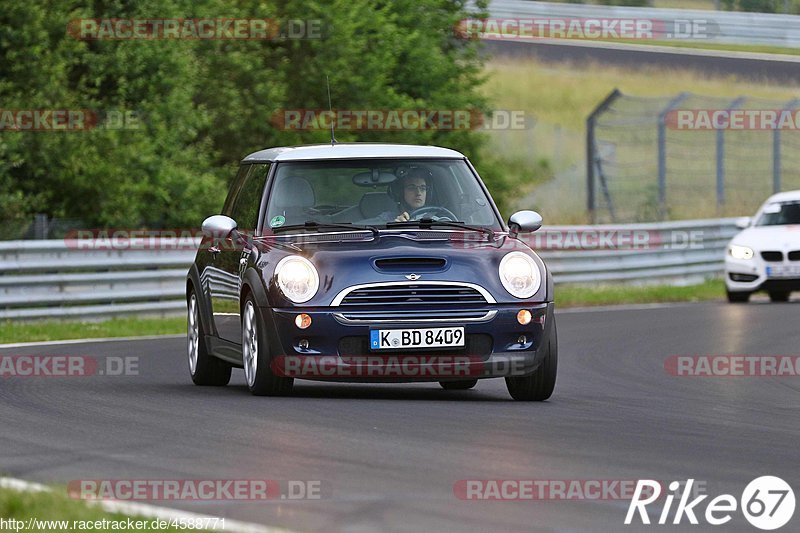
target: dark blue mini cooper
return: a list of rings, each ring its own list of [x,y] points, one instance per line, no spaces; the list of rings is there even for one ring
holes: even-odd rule
[[[187,277],[188,323],[188,361],[192,380],[199,385],[227,385],[233,367],[244,368],[247,385],[256,396],[290,394],[294,379],[388,382],[435,381],[448,390],[472,388],[480,378],[504,377],[511,396],[518,400],[545,400],[553,393],[557,367],[557,340],[551,275],[542,260],[517,235],[539,229],[542,217],[531,211],[516,212],[505,226],[483,182],[464,155],[446,148],[374,144],[332,144],[266,149],[244,158],[220,214],[203,222],[204,239]]]

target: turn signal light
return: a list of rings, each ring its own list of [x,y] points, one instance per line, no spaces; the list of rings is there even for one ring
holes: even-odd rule
[[[296,326],[300,329],[307,329],[311,325],[312,321],[310,315],[304,313],[296,316],[295,321]]]

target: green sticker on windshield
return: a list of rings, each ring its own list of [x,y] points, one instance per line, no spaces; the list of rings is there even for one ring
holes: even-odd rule
[[[285,222],[285,217],[280,215],[277,215],[272,218],[270,222],[270,227],[274,228],[277,227],[283,226]]]

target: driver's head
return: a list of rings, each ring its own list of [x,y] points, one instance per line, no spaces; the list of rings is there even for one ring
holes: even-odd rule
[[[412,210],[418,209],[425,206],[427,194],[427,173],[421,169],[411,169],[403,179],[402,183],[403,199],[404,203]]]

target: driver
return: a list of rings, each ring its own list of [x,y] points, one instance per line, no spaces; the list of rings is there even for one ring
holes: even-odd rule
[[[425,206],[427,195],[428,186],[427,181],[427,174],[424,170],[416,168],[411,168],[400,180],[400,184],[401,198],[399,206],[401,212],[394,220],[398,222],[409,221],[409,213]]]
[[[406,168],[398,171],[396,180],[389,184],[387,194],[395,204],[392,209],[388,209],[371,218],[359,221],[358,224],[384,224],[388,222],[403,222],[411,220],[411,215],[416,211],[425,207],[428,200],[428,193],[430,189],[431,173],[427,168],[416,167]]]

